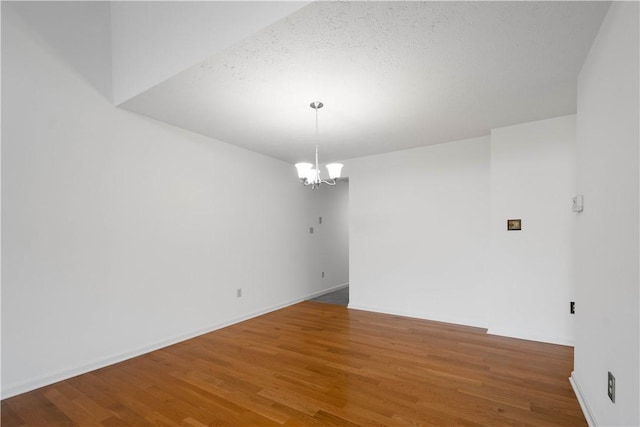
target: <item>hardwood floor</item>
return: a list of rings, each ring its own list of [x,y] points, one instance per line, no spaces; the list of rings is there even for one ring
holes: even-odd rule
[[[349,303],[349,286],[345,287],[317,297],[310,301],[341,305],[347,307]]]
[[[587,426],[568,380],[573,364],[573,348],[488,335],[481,329],[346,309],[340,306],[307,301],[155,352],[2,401],[2,426],[226,426],[250,426],[273,425],[298,426],[506,425]]]

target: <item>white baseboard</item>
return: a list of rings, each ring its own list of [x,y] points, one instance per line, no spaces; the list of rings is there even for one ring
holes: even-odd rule
[[[348,283],[338,285],[278,304],[267,308],[187,333],[164,340],[133,350],[90,362],[81,366],[56,372],[3,388],[0,394],[0,398],[4,399],[83,374],[139,356],[219,329],[298,303],[346,287]]]
[[[434,321],[474,327],[487,329],[487,325],[474,319],[464,319],[435,316],[425,317],[423,313],[417,313],[405,310],[391,309],[370,306],[354,303],[349,303],[348,308],[387,314],[416,318]],[[569,338],[544,336],[524,333],[516,331],[492,328],[487,330],[487,334],[502,336],[513,338],[547,343],[570,346],[574,346],[574,340]]]
[[[590,427],[595,427],[598,425],[596,420],[589,406],[588,401],[582,392],[576,375],[575,371],[573,371],[569,380],[587,422]]]
[[[340,284],[334,286],[330,288],[325,289],[321,291],[316,292],[309,296],[307,299],[311,299],[330,293],[338,290],[343,289],[349,286],[348,282]]]
[[[520,331],[509,330],[497,328],[490,328],[487,332],[488,334],[526,340],[546,343],[569,346],[574,347],[574,340],[570,338],[564,337],[556,337],[533,334],[528,333],[524,333]]]
[[[470,319],[458,319],[436,316],[425,317],[423,314],[405,310],[390,309],[377,307],[367,306],[366,305],[349,303],[348,308],[353,309],[373,312],[414,318],[433,321],[460,325],[486,329],[487,325],[476,320]]]

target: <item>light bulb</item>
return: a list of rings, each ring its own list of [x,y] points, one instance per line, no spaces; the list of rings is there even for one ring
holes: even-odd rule
[[[311,163],[296,163],[295,166],[297,170],[298,176],[300,179],[307,178],[313,166]]]
[[[327,171],[330,178],[333,179],[339,178],[341,174],[341,170],[343,166],[343,164],[337,163],[326,164]]]

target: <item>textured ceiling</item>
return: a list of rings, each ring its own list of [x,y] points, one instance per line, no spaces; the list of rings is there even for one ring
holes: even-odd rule
[[[486,135],[492,128],[576,113],[576,78],[609,4],[605,2],[314,2],[280,21],[127,101],[121,107],[292,163],[312,159],[315,136],[315,114],[308,104],[316,99],[326,104],[319,114],[319,137],[321,161],[332,161]]]

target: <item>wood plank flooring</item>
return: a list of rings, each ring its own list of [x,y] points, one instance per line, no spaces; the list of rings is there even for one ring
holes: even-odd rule
[[[573,366],[573,348],[488,335],[481,329],[346,309],[340,306],[307,301],[158,351],[2,401],[2,427],[25,426],[359,426],[482,425],[587,426],[568,380]]]

